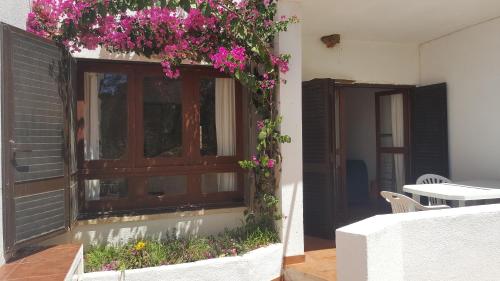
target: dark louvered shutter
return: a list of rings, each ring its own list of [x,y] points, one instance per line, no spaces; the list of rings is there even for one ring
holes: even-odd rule
[[[412,151],[411,155],[412,163],[412,183],[421,175],[431,173],[449,177],[448,131],[447,106],[447,88],[445,83],[421,87],[416,88],[412,95],[411,103],[412,143]]]
[[[18,248],[51,233],[65,230],[69,220],[68,156],[67,151],[68,143],[65,111],[68,94],[68,76],[67,70],[69,55],[51,42],[5,24],[0,24],[1,35],[2,73],[3,144],[6,152],[3,158],[5,186],[6,234],[6,248],[8,257]]]
[[[303,173],[304,181],[303,185],[304,207],[304,227],[306,235],[328,238],[332,238],[334,234],[335,223],[334,218],[333,181],[334,175],[332,151],[332,141],[334,138],[332,130],[333,107],[331,106],[333,95],[333,80],[325,79],[314,80],[303,83],[302,104],[303,132],[303,159],[304,169]]]
[[[69,68],[68,70],[69,76],[67,104],[66,108],[67,112],[67,123],[68,133],[67,138],[68,162],[69,177],[70,211],[70,222],[75,223],[79,215],[79,200],[77,170],[76,148],[77,114],[77,98],[76,100],[77,92],[77,66],[76,61],[73,57],[68,57],[69,63]]]

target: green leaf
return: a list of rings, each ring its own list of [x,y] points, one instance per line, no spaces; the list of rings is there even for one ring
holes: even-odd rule
[[[190,0],[180,0],[179,2],[179,6],[184,10],[187,12],[189,12],[191,8],[191,5]]]
[[[167,0],[159,0],[157,5],[161,6],[159,7],[165,8],[167,5]]]
[[[203,15],[208,17],[209,16],[212,14],[212,10],[210,6],[207,2],[205,2],[200,5],[200,9]]]
[[[258,138],[260,140],[265,140],[267,138],[267,134],[264,130],[260,132],[259,131]]]

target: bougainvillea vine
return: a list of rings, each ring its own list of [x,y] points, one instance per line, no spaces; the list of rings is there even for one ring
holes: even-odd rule
[[[282,160],[280,154],[280,144],[290,142],[290,137],[281,134],[279,129],[281,121],[276,104],[276,86],[285,80],[283,75],[288,71],[289,56],[285,54],[275,54],[272,47],[275,36],[297,20],[295,17],[282,17],[276,20],[277,0],[33,0],[32,11],[27,18],[27,30],[42,37],[49,38],[64,46],[73,52],[78,52],[81,48],[94,49],[100,46],[113,53],[134,53],[147,57],[160,57],[165,76],[176,79],[181,73],[177,67],[184,63],[208,63],[220,71],[228,74],[241,82],[252,94],[252,100],[260,119],[257,124],[258,143],[255,155],[248,160],[239,161],[241,166],[254,172],[256,189],[254,204],[252,210],[259,214],[276,218],[277,210],[277,200],[275,194],[277,184],[276,173]]]

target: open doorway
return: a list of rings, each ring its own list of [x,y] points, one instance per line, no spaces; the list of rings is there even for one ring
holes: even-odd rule
[[[344,102],[340,104],[340,110],[344,118],[340,120],[341,124],[341,135],[345,142],[342,146],[345,156],[341,164],[345,166],[345,172],[346,210],[339,219],[337,227],[380,214],[389,213],[389,207],[378,194],[382,189],[401,193],[408,175],[409,145],[409,105],[408,100],[411,87],[398,87],[371,85],[339,85],[337,88],[338,94]]]
[[[302,107],[303,133],[304,223],[304,235],[326,239],[334,239],[335,229],[342,226],[377,214],[390,212],[389,206],[379,195],[380,190],[386,190],[402,193],[403,184],[413,183],[418,176],[427,173],[449,175],[446,83],[419,87],[411,86],[344,83],[331,79],[315,79],[303,83]]]

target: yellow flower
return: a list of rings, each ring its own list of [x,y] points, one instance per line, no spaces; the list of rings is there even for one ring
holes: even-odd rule
[[[145,246],[146,245],[145,242],[141,241],[139,241],[139,243],[138,241],[134,247],[135,250],[138,251],[142,250]]]

